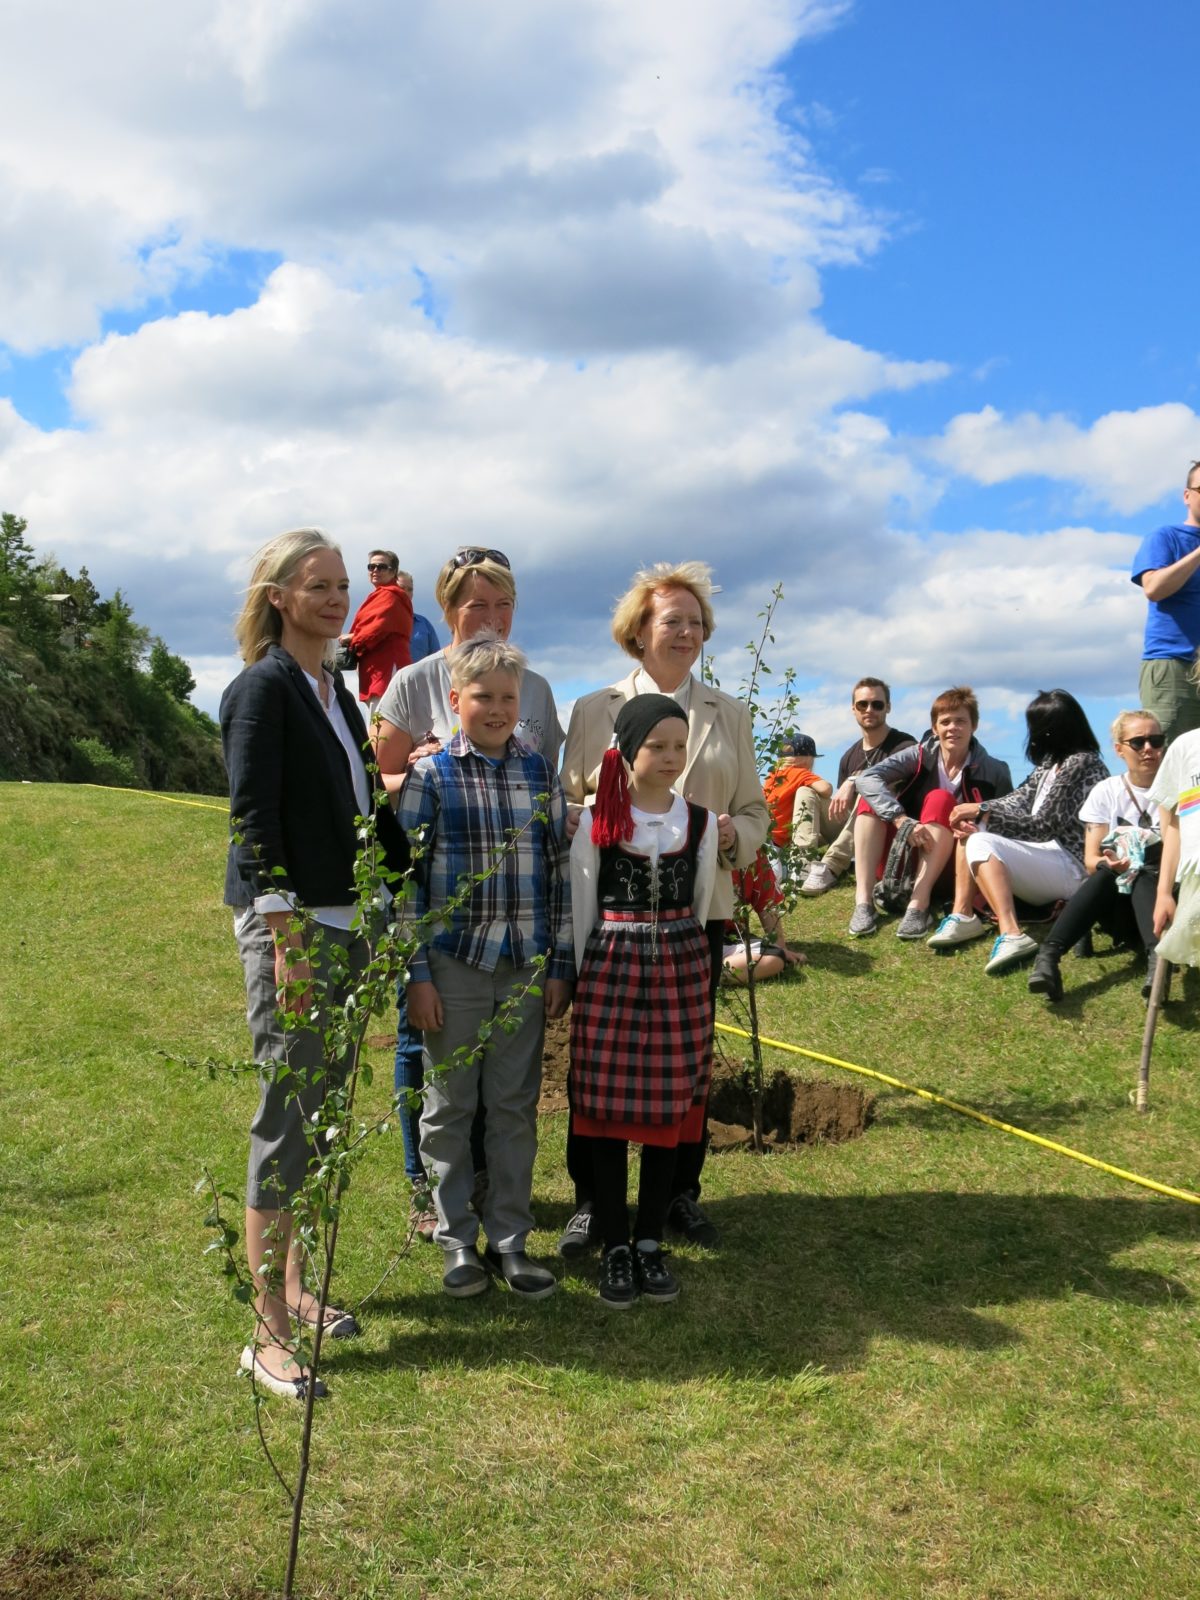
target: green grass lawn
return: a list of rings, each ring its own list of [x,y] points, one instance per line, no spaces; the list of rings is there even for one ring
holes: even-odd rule
[[[526,1306],[499,1290],[463,1303],[440,1294],[440,1255],[427,1246],[399,1265],[365,1317],[364,1337],[330,1354],[331,1400],[320,1408],[301,1571],[306,1596],[669,1597],[1185,1597],[1200,1592],[1197,1498],[1200,1206],[1166,1200],[886,1087],[863,1139],[761,1158],[738,1152],[709,1159],[704,1197],[725,1238],[720,1251],[676,1250],[681,1300],[615,1317],[595,1301],[590,1265],[549,1302]],[[260,1457],[248,1388],[234,1377],[248,1325],[210,1262],[194,1182],[207,1161],[237,1190],[255,1092],[165,1063],[160,1054],[244,1055],[241,979],[221,890],[225,844],[224,812],[78,787],[2,785],[0,1168],[0,1596],[266,1596],[281,1578],[287,1507]],[[1186,973],[1158,1032],[1148,1117],[1129,1106],[1144,1019],[1131,956],[1066,962],[1067,1001],[1053,1010],[1027,994],[1022,973],[985,979],[981,944],[942,958],[891,936],[848,942],[849,888],[801,905],[791,926],[811,966],[762,992],[766,1032],[928,1087],[1120,1166],[1190,1190],[1199,1182],[1200,1087],[1194,1065],[1200,974]],[[408,1202],[398,1138],[385,1139],[362,1168],[346,1209],[337,1295],[352,1302],[374,1282],[401,1238]],[[547,1254],[570,1210],[560,1116],[542,1121],[533,1251]],[[272,1443],[288,1457],[300,1411],[276,1400],[264,1412]],[[388,1052],[370,1099],[386,1102]]]

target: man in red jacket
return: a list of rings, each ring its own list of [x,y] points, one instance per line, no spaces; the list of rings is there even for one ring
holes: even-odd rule
[[[410,641],[413,624],[413,609],[410,595],[398,584],[399,558],[394,552],[376,549],[369,553],[367,570],[373,590],[357,611],[349,632],[342,636],[342,642],[351,645],[358,657],[357,669],[360,701],[366,703],[368,720],[373,716],[380,699],[396,671],[410,664]]]

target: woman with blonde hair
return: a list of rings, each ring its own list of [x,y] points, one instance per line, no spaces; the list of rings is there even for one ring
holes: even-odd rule
[[[298,1366],[292,1322],[314,1327],[318,1302],[304,1285],[301,1253],[294,1247],[291,1203],[316,1155],[304,1126],[318,1113],[328,1086],[344,1074],[346,1063],[327,1060],[321,1027],[282,1025],[280,1007],[299,1016],[314,1006],[323,1015],[342,1002],[367,953],[355,923],[356,818],[376,809],[367,767],[371,754],[356,704],[329,662],[349,609],[349,582],[339,550],[320,529],[302,528],[279,536],[260,549],[235,631],[245,668],[221,696],[220,725],[230,788],[231,834],[224,899],[231,906],[244,975],[254,1059],[262,1068],[259,1105],[252,1123],[245,1220],[248,1264],[257,1287],[255,1336],[242,1352],[242,1365],[263,1389],[303,1399],[309,1376]],[[387,805],[377,815],[378,834],[390,867],[401,871],[408,861],[404,840]],[[329,1310],[324,1331],[339,1337],[358,1331],[353,1316]]]
[[[1162,845],[1160,814],[1149,793],[1162,764],[1165,737],[1157,717],[1143,709],[1120,712],[1111,727],[1114,749],[1126,770],[1095,784],[1077,814],[1084,827],[1084,866],[1088,874],[1060,913],[1038,951],[1028,983],[1029,990],[1054,1003],[1064,998],[1060,966],[1063,955],[1100,924],[1118,943],[1144,949],[1148,962],[1142,994],[1148,998],[1156,964],[1154,918]]]
[[[743,703],[698,679],[692,671],[714,628],[711,567],[699,561],[659,563],[638,572],[613,611],[612,636],[636,665],[622,681],[575,702],[563,757],[562,782],[568,801],[581,805],[595,793],[600,766],[622,706],[639,694],[656,693],[672,697],[687,716],[686,767],[674,786],[685,799],[716,814],[718,847],[716,882],[705,925],[711,960],[711,982],[714,995],[721,976],[725,925],[734,908],[732,869],[751,867],[771,823],[758,775],[750,714]],[[679,1145],[668,1220],[674,1229],[695,1243],[715,1244],[718,1231],[697,1203],[707,1138],[706,1130],[698,1141]],[[598,1241],[585,1148],[568,1134],[568,1168],[576,1187],[576,1211],[559,1243],[565,1257],[580,1255]]]

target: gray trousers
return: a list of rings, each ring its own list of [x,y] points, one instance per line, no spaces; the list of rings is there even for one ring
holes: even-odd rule
[[[497,1026],[483,1045],[478,1044],[480,1027],[494,1019],[509,995],[535,979],[533,967],[515,968],[510,960],[502,959],[493,973],[472,966],[430,949],[431,977],[443,1003],[443,1030],[425,1033],[425,1097],[421,1120],[421,1156],[427,1172],[434,1181],[433,1196],[438,1218],[435,1241],[447,1250],[476,1245],[480,1221],[469,1206],[475,1177],[470,1149],[471,1124],[480,1098],[486,1109],[485,1146],[489,1179],[482,1223],[490,1246],[501,1252],[522,1250],[533,1225],[531,1199],[544,1028],[543,996],[525,995],[511,1016],[521,1026],[511,1034]],[[460,1047],[470,1052],[460,1064],[446,1067]]]
[[[1192,664],[1191,658],[1145,659],[1141,665],[1139,681],[1140,706],[1157,718],[1169,744],[1182,733],[1200,728],[1200,690],[1188,677]]]
[[[246,1204],[255,1209],[284,1210],[303,1181],[315,1152],[303,1126],[319,1110],[328,1087],[344,1081],[349,1063],[339,1059],[326,1062],[322,1031],[282,1028],[277,1013],[273,937],[264,919],[250,907],[235,913],[234,928],[245,977],[248,1021],[254,1062],[267,1068],[260,1076],[260,1102],[251,1125]],[[358,933],[319,925],[310,954],[317,979],[321,978],[321,948],[336,944],[348,953],[346,977],[324,996],[323,1012],[341,1003],[367,960],[367,945]]]

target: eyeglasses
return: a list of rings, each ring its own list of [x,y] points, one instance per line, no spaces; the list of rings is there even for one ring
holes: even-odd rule
[[[854,709],[861,712],[869,711],[882,711],[886,709],[886,701],[877,699],[854,701]]]
[[[395,570],[390,562],[382,562],[376,563],[368,562],[366,570],[370,573],[378,571],[386,571]]]
[[[453,557],[450,564],[455,569],[476,565],[486,560],[490,560],[506,569],[511,570],[510,561],[504,553],[496,549],[472,547],[463,547]]]
[[[1147,745],[1156,750],[1161,750],[1166,742],[1166,736],[1161,733],[1152,735],[1134,736],[1118,742],[1120,742],[1139,752]]]

